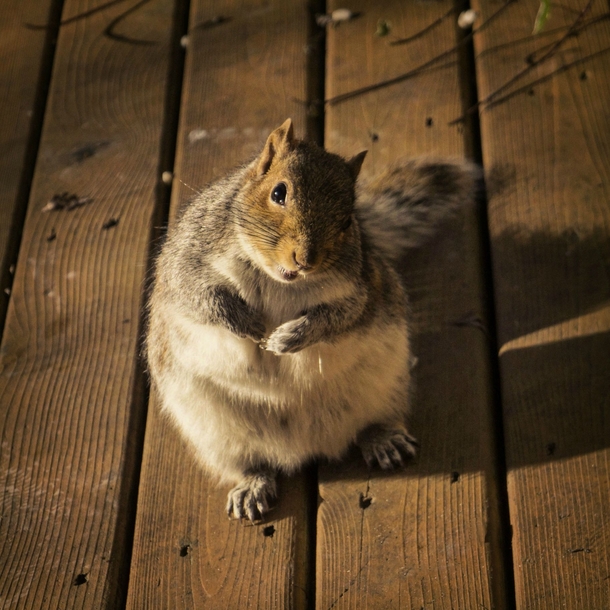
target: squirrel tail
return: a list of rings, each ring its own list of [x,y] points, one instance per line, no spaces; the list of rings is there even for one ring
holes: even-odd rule
[[[388,169],[359,190],[356,207],[357,215],[364,232],[378,249],[392,262],[397,262],[406,250],[420,245],[435,232],[440,223],[475,201],[481,184],[481,169],[471,162],[447,160],[415,159],[405,161]]]

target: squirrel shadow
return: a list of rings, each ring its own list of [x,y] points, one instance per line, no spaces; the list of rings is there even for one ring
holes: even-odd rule
[[[587,329],[579,322],[583,317],[610,305],[610,237],[599,230],[586,233],[570,229],[556,236],[548,233],[505,231],[492,239],[492,248],[501,389],[501,402],[507,469],[586,454],[610,447],[610,341],[609,314],[601,312],[604,318]],[[414,424],[434,428],[434,434],[426,434],[428,447],[422,442],[422,457],[426,457],[424,469],[434,471],[436,465],[445,464],[444,471],[452,473],[473,469],[481,470],[488,452],[479,445],[486,443],[487,430],[493,426],[493,417],[476,406],[479,398],[490,398],[477,392],[472,375],[489,375],[489,368],[472,367],[472,360],[480,355],[465,343],[457,359],[454,352],[459,345],[455,328],[447,327],[445,333],[416,332],[413,338],[415,354],[428,354],[419,371],[415,370]],[[435,283],[433,288],[446,294],[427,294],[420,303],[444,301],[451,298],[450,285]],[[470,316],[472,323],[460,324],[458,332],[480,333],[486,329],[477,323],[479,318]],[[450,460],[445,457],[448,448],[455,447],[455,435],[461,437],[462,448]],[[526,335],[532,337],[525,347],[518,341]],[[465,273],[458,261],[453,273]],[[573,336],[564,327],[572,320]],[[549,329],[563,323],[562,329]],[[431,243],[430,251],[440,247]],[[489,401],[487,410],[494,408]]]
[[[546,233],[505,231],[494,239],[494,275],[502,278],[502,283],[496,282],[497,324],[499,342],[507,468],[511,468],[591,453],[610,447],[610,311],[610,237],[600,229],[586,232],[577,228],[570,228],[557,235]]]
[[[509,230],[502,233],[493,240],[494,254],[494,276],[502,279],[502,283],[496,282],[496,295],[498,338],[500,346],[519,337],[564,321],[577,318],[610,303],[610,236],[605,235],[600,228],[587,233],[576,228],[570,228],[557,235],[551,235],[547,233]]]

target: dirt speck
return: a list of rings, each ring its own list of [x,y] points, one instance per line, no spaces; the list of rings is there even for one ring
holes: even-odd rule
[[[372,501],[372,498],[364,495],[363,493],[360,493],[359,502],[359,507],[363,510],[367,509],[371,505]]]
[[[87,573],[80,573],[75,577],[74,582],[74,586],[80,586],[87,583],[89,579]]]
[[[192,549],[191,545],[190,544],[186,544],[181,546],[180,551],[179,550],[180,557],[185,557],[189,555]]]
[[[76,194],[65,191],[66,192],[54,194],[44,207],[42,208],[42,212],[59,211],[63,210],[70,211],[94,201],[91,197],[82,197]]]
[[[264,527],[262,532],[264,537],[273,537],[273,536],[275,532],[276,531],[274,526],[273,525],[269,525],[269,526]]]
[[[114,227],[119,224],[119,219],[117,218],[110,218],[102,225],[102,229],[104,230],[108,230]]]

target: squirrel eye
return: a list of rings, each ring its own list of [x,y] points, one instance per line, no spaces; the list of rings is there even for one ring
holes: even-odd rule
[[[344,223],[341,228],[341,231],[344,232],[351,226],[352,222],[352,217],[350,216]]]
[[[280,205],[284,205],[286,200],[287,189],[285,183],[279,182],[273,189],[271,193],[271,200],[276,203]]]

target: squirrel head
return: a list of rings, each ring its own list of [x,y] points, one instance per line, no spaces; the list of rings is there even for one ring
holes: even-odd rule
[[[355,185],[366,151],[346,160],[311,143],[294,138],[292,122],[289,118],[270,134],[261,153],[250,166],[242,194],[243,205],[239,206],[238,228],[250,255],[256,264],[264,269],[267,274],[279,281],[292,282],[310,275],[321,274],[339,261],[354,255],[353,248],[359,249],[359,236],[354,215]]]

